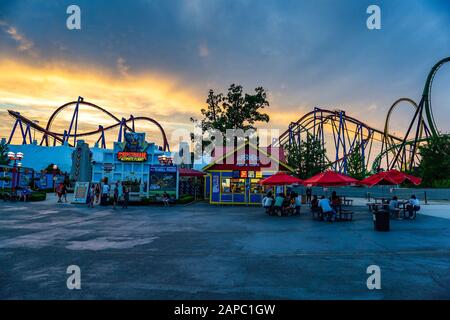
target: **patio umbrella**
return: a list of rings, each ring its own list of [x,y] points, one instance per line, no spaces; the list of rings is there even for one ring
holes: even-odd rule
[[[298,184],[302,184],[303,180],[300,179],[287,174],[283,172],[279,172],[275,174],[258,182],[262,185],[285,185]]]
[[[348,176],[332,171],[325,171],[303,181],[303,185],[314,186],[321,186],[325,187],[332,186],[343,186],[358,183],[358,180]]]
[[[394,169],[391,170],[377,173],[365,179],[360,182],[361,184],[366,185],[370,187],[376,185],[397,185],[402,183],[405,181],[409,181],[415,185],[419,185],[423,179],[404,173]]]

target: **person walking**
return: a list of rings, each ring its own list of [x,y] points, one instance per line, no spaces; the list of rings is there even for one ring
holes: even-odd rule
[[[57,203],[61,203],[62,201],[62,195],[63,183],[60,183],[56,189],[56,193],[57,197],[58,198]]]
[[[123,201],[122,208],[126,209],[128,208],[129,196],[129,190],[127,186],[125,185],[123,185]]]
[[[66,183],[62,183],[61,194],[62,194],[62,198],[64,198],[64,202],[67,203],[67,188]]]

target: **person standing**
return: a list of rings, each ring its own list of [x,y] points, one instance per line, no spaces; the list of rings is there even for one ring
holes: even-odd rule
[[[129,190],[127,186],[123,184],[123,200],[124,198],[123,202],[122,207],[123,208],[127,209],[128,208],[129,196]]]
[[[110,190],[109,186],[106,181],[103,185],[102,188],[101,205],[104,206],[106,206],[108,201],[109,194],[109,190]]]
[[[307,187],[306,190],[306,201],[309,205],[311,203],[312,189],[311,187]]]
[[[116,209],[116,205],[118,204],[119,194],[119,183],[117,182],[116,181],[115,186],[113,192],[113,209]]]
[[[100,192],[101,194],[100,184],[98,183],[96,184],[95,185],[95,192],[96,204],[99,204],[100,200]]]
[[[123,183],[119,181],[116,185],[117,185],[118,191],[118,204],[123,203],[123,194],[124,196],[123,191]]]
[[[93,183],[89,190],[89,199],[88,206],[89,208],[93,208],[94,207],[95,193],[95,186]]]
[[[295,213],[296,215],[300,215],[301,206],[302,202],[302,196],[299,194],[295,194],[296,198],[295,196]]]

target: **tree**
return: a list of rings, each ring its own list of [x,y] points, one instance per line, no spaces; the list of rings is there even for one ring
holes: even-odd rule
[[[361,180],[365,178],[367,174],[366,168],[363,157],[362,156],[361,150],[361,146],[359,142],[356,142],[354,146],[353,150],[347,157],[347,171],[348,175],[356,179]]]
[[[444,134],[439,136],[431,137],[427,144],[419,147],[419,154],[421,157],[421,161],[419,165],[418,172],[422,177],[423,179],[422,185],[430,187],[450,187],[450,134]]]
[[[263,113],[259,110],[269,106],[266,93],[264,88],[260,87],[255,88],[255,93],[251,94],[243,93],[243,86],[232,84],[229,88],[226,96],[220,93],[216,95],[211,88],[206,101],[208,107],[200,110],[204,118],[201,121],[202,132],[212,129],[216,129],[225,134],[227,129],[241,129],[246,130],[251,129],[255,129],[254,124],[257,122],[269,122],[269,116],[265,113]],[[198,120],[191,118],[192,123]]]
[[[8,157],[8,153],[9,149],[7,144],[5,141],[1,141],[3,142],[0,142],[0,165],[7,165],[11,162],[10,161]]]
[[[299,144],[294,143],[287,146],[285,151],[288,165],[295,169],[295,174],[301,179],[305,179],[323,171],[326,166],[326,150],[320,141],[309,135],[305,141],[302,140]]]

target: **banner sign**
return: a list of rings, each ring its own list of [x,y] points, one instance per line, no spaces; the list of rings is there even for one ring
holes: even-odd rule
[[[145,152],[131,152],[123,151],[117,153],[117,157],[119,161],[128,162],[142,162],[147,161],[147,153]]]
[[[89,182],[76,182],[74,192],[72,203],[85,204],[87,203],[87,198],[89,190]]]

